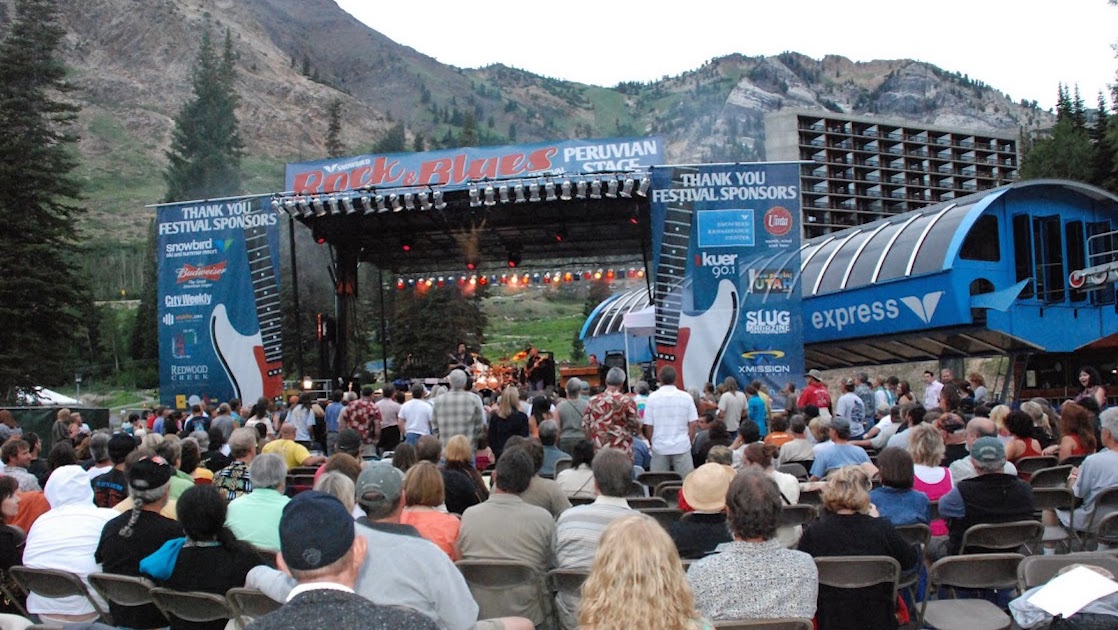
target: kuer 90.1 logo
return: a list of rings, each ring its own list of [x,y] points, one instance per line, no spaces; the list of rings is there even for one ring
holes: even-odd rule
[[[737,254],[713,254],[702,252],[695,255],[695,263],[697,267],[705,268],[709,268],[713,276],[717,278],[733,276],[737,274]]]

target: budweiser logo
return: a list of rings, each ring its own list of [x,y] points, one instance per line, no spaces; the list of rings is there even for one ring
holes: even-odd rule
[[[199,267],[187,264],[178,269],[177,278],[177,283],[180,284],[187,282],[199,280],[204,280],[212,282],[219,280],[226,270],[227,262],[224,261],[210,265]]]

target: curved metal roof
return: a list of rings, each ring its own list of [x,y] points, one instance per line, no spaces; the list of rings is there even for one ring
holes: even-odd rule
[[[645,289],[639,289],[613,295],[596,308],[587,319],[579,337],[584,339],[612,333],[621,332],[624,315],[628,313],[642,310],[650,305],[649,292]]]

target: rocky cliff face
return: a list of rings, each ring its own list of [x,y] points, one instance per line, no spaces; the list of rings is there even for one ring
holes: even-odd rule
[[[237,87],[243,101],[238,116],[247,147],[246,180],[254,193],[280,189],[283,162],[325,156],[326,108],[334,99],[343,102],[343,142],[350,153],[366,151],[397,122],[405,123],[409,150],[418,135],[427,149],[453,144],[469,114],[477,121],[481,144],[499,144],[572,137],[656,134],[666,137],[668,158],[673,161],[763,160],[763,114],[784,107],[808,107],[954,126],[1011,132],[1051,122],[1050,114],[1013,101],[995,89],[924,63],[907,60],[852,61],[835,55],[816,60],[791,52],[772,57],[728,56],[711,61],[696,70],[655,82],[603,88],[550,79],[501,65],[469,70],[454,68],[394,42],[354,20],[330,0],[59,0],[68,34],[64,51],[81,104],[82,172],[88,183],[89,229],[94,237],[127,241],[143,236],[143,205],[160,200],[163,188],[161,174],[175,114],[190,95],[189,74],[204,28],[219,38],[229,29],[239,58]],[[12,0],[0,0],[0,28],[7,28]]]

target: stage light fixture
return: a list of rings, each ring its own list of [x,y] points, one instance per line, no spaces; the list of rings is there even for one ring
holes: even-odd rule
[[[498,189],[498,194],[500,202],[504,204],[509,202],[509,187],[506,185],[501,185]]]
[[[514,248],[509,248],[507,254],[507,263],[509,268],[515,268],[521,264],[522,260],[522,254],[518,246]]]
[[[324,204],[321,198],[316,196],[312,200],[312,205],[314,209],[314,213],[316,217],[320,217],[325,216],[327,212]]]
[[[389,203],[392,207],[392,212],[400,212],[403,208],[400,197],[399,193],[391,193],[388,198]]]
[[[405,208],[410,211],[415,210],[415,205],[414,194],[410,192],[403,194],[403,199]]]
[[[639,186],[637,190],[637,194],[643,197],[647,197],[648,192],[651,182],[650,178],[646,176],[641,179]]]
[[[495,188],[491,185],[487,185],[484,190],[484,205],[488,206],[492,206],[496,204],[495,195]]]
[[[561,243],[567,240],[568,236],[568,231],[566,226],[561,226],[554,234],[554,241]]]
[[[479,284],[483,286],[487,285],[489,281],[487,276],[485,275],[481,275],[478,279]]]
[[[401,240],[401,249],[405,252],[409,252],[413,249],[414,243],[411,238],[406,238]]]
[[[610,178],[607,183],[607,190],[605,194],[606,198],[616,198],[618,194],[618,188],[619,186],[617,178]]]
[[[440,189],[434,191],[433,194],[434,208],[437,210],[442,210],[446,208],[447,204],[444,200],[444,192]]]
[[[602,186],[600,178],[595,177],[592,181],[590,187],[590,199],[601,199],[602,196],[601,191]]]
[[[470,187],[468,193],[471,207],[479,207],[483,204],[480,199],[480,190],[476,187]]]
[[[471,256],[466,258],[466,268],[471,271],[476,270],[479,265],[479,260],[475,257]]]
[[[636,273],[638,279],[639,278],[644,278],[645,274],[645,273],[644,269],[638,269]]]
[[[556,191],[556,187],[554,181],[548,180],[545,184],[544,188],[546,193],[545,200],[551,202],[557,199]]]
[[[623,187],[620,192],[620,196],[626,198],[631,198],[633,192],[635,184],[635,180],[631,177],[627,177],[624,181]]]
[[[605,277],[609,280],[613,280],[615,277],[615,271],[612,269],[610,269],[606,272]]]
[[[426,211],[430,210],[432,207],[430,200],[428,191],[424,190],[417,194],[419,205],[421,210]]]
[[[541,201],[540,194],[540,184],[536,181],[534,181],[529,184],[528,188],[529,192],[529,201],[534,203]]]
[[[527,201],[525,194],[525,188],[522,182],[517,182],[513,188],[515,195],[515,203],[523,203]]]
[[[629,213],[629,222],[634,225],[638,225],[640,221],[638,220],[640,219],[638,210],[635,206]]]
[[[587,182],[584,180],[579,180],[576,184],[576,192],[575,194],[576,198],[582,199],[586,198],[587,192]]]
[[[568,179],[566,179],[561,182],[560,191],[560,199],[567,201],[572,199],[572,182]]]
[[[397,289],[401,290],[405,287],[405,283],[404,279],[400,278],[398,278],[396,283]]]
[[[281,207],[281,203],[278,199],[274,198],[271,201],[271,205],[272,209],[278,211]]]
[[[387,211],[386,203],[385,202],[385,198],[383,194],[376,194],[375,199],[378,213],[382,213]]]
[[[329,208],[331,214],[340,214],[338,203],[338,199],[336,194],[331,194],[327,199],[327,205]]]
[[[295,199],[290,198],[285,200],[283,205],[288,214],[292,214],[295,211],[297,211]]]
[[[346,215],[351,215],[355,213],[356,209],[354,205],[351,197],[343,197],[341,200],[342,206],[344,207]]]

